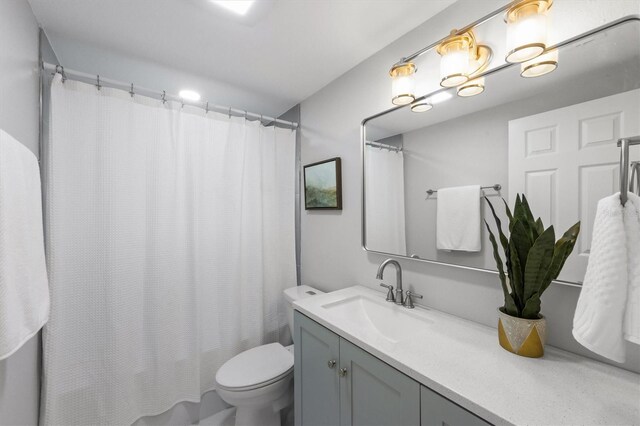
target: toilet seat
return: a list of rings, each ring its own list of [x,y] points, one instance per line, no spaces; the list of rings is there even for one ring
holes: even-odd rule
[[[250,349],[239,354],[227,361],[216,373],[216,381],[219,388],[231,391],[245,391],[264,387],[283,379],[293,372],[294,358],[291,352],[277,342]]]

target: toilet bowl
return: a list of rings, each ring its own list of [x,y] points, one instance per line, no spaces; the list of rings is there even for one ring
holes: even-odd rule
[[[250,349],[239,354],[227,361],[216,373],[217,392],[224,401],[231,405],[236,406],[236,426],[280,426],[280,411],[293,403],[293,383],[294,345],[285,347],[278,343],[271,343]],[[297,286],[283,291],[287,302],[289,328],[293,337],[293,301],[323,293],[308,286]]]

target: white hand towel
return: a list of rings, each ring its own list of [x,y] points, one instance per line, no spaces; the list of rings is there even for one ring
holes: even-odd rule
[[[36,157],[25,147],[0,129],[0,360],[10,356],[39,331],[49,318],[49,296],[47,275],[45,261],[42,216],[40,174]]]
[[[465,186],[439,189],[437,194],[437,249],[476,252],[481,250],[481,205],[480,201],[481,190],[479,185]]]
[[[625,227],[627,240],[628,262],[628,284],[627,299],[623,332],[624,338],[633,343],[640,345],[640,197],[632,193],[628,193],[628,200],[625,206]]]
[[[639,232],[638,215],[635,202],[627,202],[625,208],[621,205],[618,193],[599,201],[595,218],[588,266],[576,309],[573,325],[573,334],[576,340],[591,351],[620,363],[625,362],[625,344],[624,340],[625,316],[629,317],[638,316],[637,306],[626,315],[627,310],[632,301],[628,297],[631,281],[637,282],[638,278],[630,276],[629,260],[629,256],[638,253],[638,247],[629,247],[629,243],[637,245],[640,240],[638,235],[629,235],[633,232]],[[638,330],[637,326],[629,326],[629,331]],[[633,259],[633,263],[637,265],[637,259]]]

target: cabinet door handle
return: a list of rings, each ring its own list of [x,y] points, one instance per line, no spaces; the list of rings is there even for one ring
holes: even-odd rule
[[[332,369],[336,366],[336,360],[329,360],[328,362],[328,366],[331,370]]]
[[[339,371],[339,376],[341,377],[345,377],[347,374],[347,368],[341,368]]]

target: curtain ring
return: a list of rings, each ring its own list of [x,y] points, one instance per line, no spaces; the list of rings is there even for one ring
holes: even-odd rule
[[[166,92],[167,91],[163,90],[161,98],[163,104],[167,103],[166,102]]]
[[[244,119],[246,122],[247,118],[247,112],[248,111],[244,110]]]
[[[229,107],[228,110],[228,118],[231,119],[231,107]]]
[[[129,93],[132,98],[133,98],[135,93],[134,90],[134,86],[132,82],[131,84],[130,91]]]
[[[62,78],[61,77],[61,82],[64,83],[67,79],[64,69],[65,68],[61,65],[56,65],[55,73],[60,73]]]
[[[96,87],[98,91],[100,91],[102,86],[101,87],[100,81],[100,77],[101,76],[97,75],[97,82]]]
[[[209,103],[207,100],[205,107],[205,115],[207,115],[209,111]]]
[[[262,126],[263,117],[262,113],[261,115],[260,113],[260,123]]]

